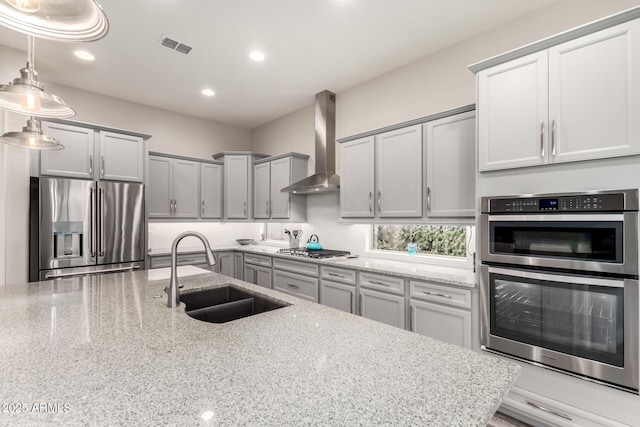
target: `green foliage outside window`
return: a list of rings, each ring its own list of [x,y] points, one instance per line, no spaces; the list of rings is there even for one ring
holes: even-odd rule
[[[466,257],[466,227],[460,226],[405,225],[373,225],[373,245],[375,250],[402,251],[407,251],[407,243],[413,243],[417,244],[419,254],[441,255],[459,257]]]

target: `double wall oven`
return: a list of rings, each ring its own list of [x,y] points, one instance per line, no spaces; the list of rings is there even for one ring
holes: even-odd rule
[[[482,316],[481,321],[481,343],[483,349],[500,353],[633,392],[638,393],[639,377],[638,338],[639,334],[638,253],[638,190],[620,190],[583,193],[488,197],[481,199],[480,239]]]

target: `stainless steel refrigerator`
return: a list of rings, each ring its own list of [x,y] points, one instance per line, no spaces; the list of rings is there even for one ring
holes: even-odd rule
[[[34,281],[88,274],[95,274],[144,268],[145,250],[144,185],[135,183],[31,177],[30,215],[30,265],[29,280]]]

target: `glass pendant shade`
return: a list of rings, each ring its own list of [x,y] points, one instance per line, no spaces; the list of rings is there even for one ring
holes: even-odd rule
[[[65,148],[61,143],[54,138],[43,134],[39,122],[32,117],[27,121],[27,126],[23,128],[21,132],[10,132],[3,134],[0,138],[0,142],[7,144],[24,148],[39,150],[57,150]]]
[[[11,29],[30,35],[55,41],[70,42],[87,42],[102,39],[109,31],[109,22],[102,8],[93,0],[0,0],[0,24]]]
[[[16,113],[49,118],[68,118],[75,115],[75,111],[65,103],[63,99],[55,95],[45,92],[43,84],[39,82],[37,73],[33,67],[34,61],[34,38],[28,35],[28,61],[26,67],[20,70],[21,76],[13,80],[13,82],[5,85],[0,85],[0,108]]]

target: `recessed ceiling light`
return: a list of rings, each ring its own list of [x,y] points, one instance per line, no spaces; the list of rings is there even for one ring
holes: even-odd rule
[[[250,53],[249,56],[253,61],[259,62],[264,60],[265,59],[265,55],[262,52],[258,51],[254,51]]]
[[[204,95],[207,96],[214,96],[215,94],[215,92],[213,90],[209,89],[204,89],[200,92]]]
[[[78,51],[74,51],[74,55],[79,58],[87,61],[91,61],[95,60],[95,56],[87,51],[77,50]]]

